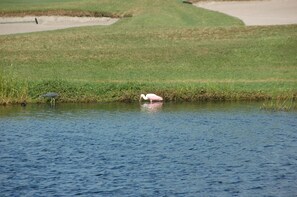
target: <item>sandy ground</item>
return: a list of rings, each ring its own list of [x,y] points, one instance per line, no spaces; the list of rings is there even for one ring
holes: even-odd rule
[[[103,18],[87,17],[72,17],[44,16],[38,17],[30,16],[25,17],[0,17],[0,35],[14,34],[21,33],[35,32],[52,30],[63,29],[73,27],[87,26],[102,25],[110,25],[116,22],[118,19],[102,17]],[[38,24],[36,24],[35,17],[37,20]]]
[[[211,10],[218,11],[238,18],[242,20],[247,26],[268,25],[278,25],[293,24],[297,24],[297,0],[265,0],[261,1],[248,1],[238,2],[234,1],[226,2],[202,2],[194,4],[196,6]]]

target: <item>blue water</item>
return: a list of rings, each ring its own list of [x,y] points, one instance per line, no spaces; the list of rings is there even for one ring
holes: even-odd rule
[[[58,104],[53,108],[46,105],[29,105],[24,108],[20,106],[0,107],[0,196],[249,196],[280,196],[289,197],[297,196],[297,112],[269,112],[260,110],[258,105],[253,103],[231,104],[184,104],[166,103],[162,105],[116,104],[96,104],[82,105]]]

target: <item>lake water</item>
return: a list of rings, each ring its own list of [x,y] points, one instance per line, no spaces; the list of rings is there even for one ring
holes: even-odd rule
[[[297,112],[269,112],[260,110],[259,105],[254,103],[188,104],[165,103],[152,105],[148,104],[141,105],[137,104],[90,104],[86,105],[58,104],[54,107],[46,105],[30,105],[26,107],[16,106],[0,107],[0,196],[188,196],[278,196],[290,197],[297,196]]]

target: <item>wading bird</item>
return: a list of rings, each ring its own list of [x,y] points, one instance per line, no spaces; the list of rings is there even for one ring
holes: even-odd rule
[[[51,99],[50,103],[51,101],[51,105],[55,105],[55,101],[56,97],[60,96],[56,93],[54,92],[49,92],[43,95],[41,96],[45,98]]]
[[[145,100],[150,100],[150,104],[151,103],[154,101],[163,101],[163,98],[155,94],[150,93],[145,95],[143,94],[141,94],[140,97],[140,102],[142,98]]]

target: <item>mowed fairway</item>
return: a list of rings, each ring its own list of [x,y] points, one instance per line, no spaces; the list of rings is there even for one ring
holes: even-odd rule
[[[40,3],[34,0],[27,0],[27,4],[17,0],[5,3],[0,0],[1,14],[6,15],[10,13],[23,13],[25,9],[32,14],[42,12],[63,13],[61,8],[70,12],[77,12],[82,11],[104,13],[111,16],[121,16],[128,15],[112,26],[102,27],[98,26],[77,28],[37,33],[0,36],[0,64],[1,70],[0,103],[20,102],[25,99],[32,102],[38,101],[38,95],[42,94],[47,91],[56,91],[61,93],[61,100],[77,102],[104,101],[136,101],[140,93],[151,92],[156,92],[164,96],[166,100],[183,100],[192,101],[205,99],[210,100],[250,100],[283,97],[296,97],[297,91],[297,25],[258,27],[245,27],[242,22],[237,19],[218,13],[209,11],[175,0],[158,0],[118,1],[93,0],[79,1],[70,0],[58,1],[44,1]]]

